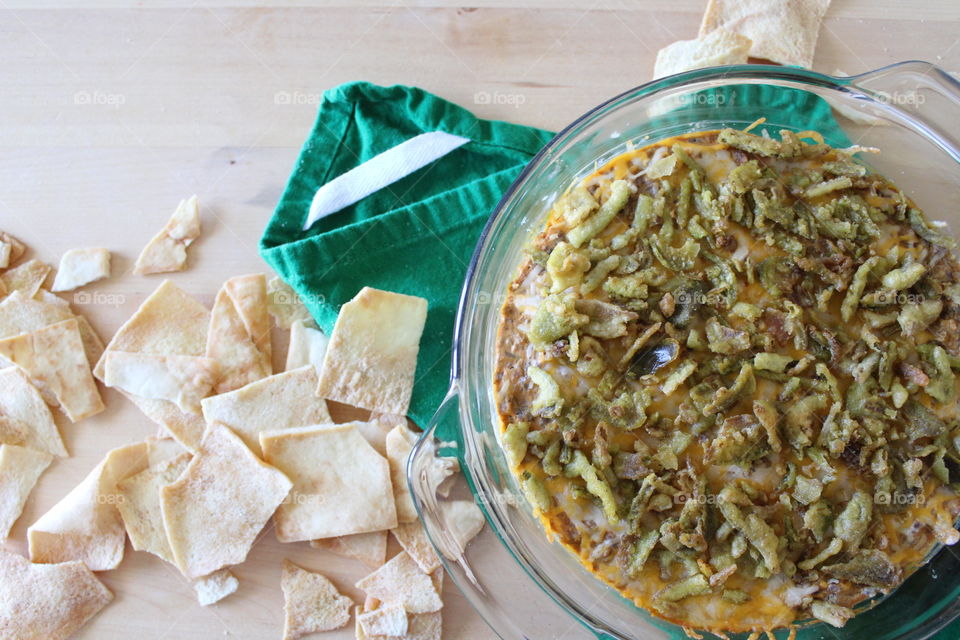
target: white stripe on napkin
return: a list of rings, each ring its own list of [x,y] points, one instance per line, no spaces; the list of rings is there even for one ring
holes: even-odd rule
[[[336,212],[401,179],[470,141],[466,138],[438,131],[418,135],[383,152],[332,180],[318,189],[312,201],[303,230],[307,230],[319,219]]]

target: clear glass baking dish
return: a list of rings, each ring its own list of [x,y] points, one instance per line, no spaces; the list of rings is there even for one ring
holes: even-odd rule
[[[450,392],[409,460],[408,474],[418,509],[452,579],[495,632],[504,640],[597,638],[625,640],[684,637],[680,629],[645,612],[588,573],[560,544],[549,541],[521,494],[498,446],[499,427],[492,390],[495,333],[506,287],[515,276],[526,241],[540,229],[552,201],[596,165],[628,149],[674,135],[731,126],[742,128],[764,115],[771,135],[782,129],[824,131],[830,144],[874,146],[883,152],[867,157],[868,163],[903,189],[931,218],[946,221],[949,230],[960,231],[960,137],[956,134],[960,103],[960,84],[939,68],[924,62],[905,62],[853,77],[836,78],[800,69],[752,65],[712,68],[672,76],[635,88],[591,110],[558,134],[524,170],[495,209],[475,252],[463,289],[456,328]],[[931,559],[890,596],[860,606],[869,607],[840,630],[813,622],[799,629],[800,640],[862,639],[883,640],[928,638],[960,614],[960,555],[948,548],[936,550]],[[457,549],[443,503],[463,498],[474,500],[487,517],[488,526],[465,550]],[[457,456],[464,473],[451,493],[433,486],[428,468],[436,455]]]

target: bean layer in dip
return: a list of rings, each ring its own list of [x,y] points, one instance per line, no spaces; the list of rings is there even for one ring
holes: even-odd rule
[[[501,441],[521,487],[548,530],[594,574],[640,606],[690,630],[729,632],[772,630],[815,618],[840,628],[855,614],[854,605],[894,589],[941,544],[954,544],[960,536],[953,526],[960,509],[960,427],[955,370],[960,369],[960,273],[952,239],[941,234],[901,191],[853,157],[853,151],[830,148],[817,133],[780,132],[780,139],[729,129],[674,138],[616,157],[557,200],[510,286],[499,327],[495,389],[502,425]]]

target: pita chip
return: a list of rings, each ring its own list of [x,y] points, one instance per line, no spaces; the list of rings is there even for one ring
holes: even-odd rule
[[[48,404],[59,405],[68,418],[74,423],[103,411],[104,405],[90,371],[76,319],[70,319],[32,332],[0,340],[0,357],[22,368]]]
[[[113,351],[106,355],[103,382],[109,387],[114,387],[145,399],[163,400],[175,403],[182,412],[200,415],[201,411],[201,400],[210,393],[217,374],[217,363],[212,359],[196,356],[147,354],[132,352]]]
[[[188,199],[181,201],[174,213],[165,226],[143,249],[134,266],[134,273],[141,275],[181,271],[185,269],[187,260],[187,247],[200,236],[201,229],[197,196],[193,195]]]
[[[70,637],[112,600],[113,595],[82,562],[72,562],[50,565],[32,564],[21,556],[0,550],[0,637],[21,640],[65,640]]]
[[[428,574],[423,572],[407,552],[402,551],[383,566],[356,583],[356,587],[362,590],[385,605],[401,605],[410,613],[427,613],[441,610],[443,605],[439,592]]]
[[[815,49],[822,20],[830,4],[830,0],[786,0],[772,3],[767,0],[710,0],[704,14],[699,33],[700,38],[719,28],[745,36],[751,40],[750,56],[769,60],[786,65],[796,65],[806,68],[812,67]]]
[[[49,408],[24,372],[17,367],[0,368],[0,443],[19,445],[65,458],[68,454]]]
[[[293,324],[299,323],[306,327],[315,328],[316,325],[311,315],[299,297],[289,285],[279,277],[274,277],[267,283],[267,289],[269,301],[268,312],[272,316],[277,327],[285,329],[291,329]]]
[[[165,281],[148,297],[130,319],[120,328],[106,348],[105,354],[96,365],[93,373],[102,381],[105,376],[106,354],[115,351],[168,355],[203,356],[210,318],[210,314],[202,304],[169,281]],[[182,444],[189,449],[194,449],[198,446],[205,427],[202,417],[183,412],[176,404],[166,400],[148,399],[129,394],[125,394],[133,402],[152,420],[165,429]]]
[[[83,316],[74,314],[66,301],[41,288],[32,298],[20,291],[15,291],[0,302],[0,338],[5,338],[37,330],[76,317],[87,358],[92,368],[103,352],[103,343],[90,324]]]
[[[16,238],[11,235],[4,232],[0,231],[0,268],[5,269],[16,263],[26,250],[25,245]]]
[[[407,634],[409,625],[407,612],[401,604],[380,607],[371,611],[362,612],[358,611],[357,616],[357,622],[367,636],[403,636]]]
[[[285,599],[284,609],[285,613],[284,640],[296,640],[306,635],[341,628],[349,622],[353,601],[339,592],[329,579],[318,573],[306,570],[284,559],[281,586]]]
[[[147,469],[118,483],[117,488],[120,499],[117,503],[126,531],[135,550],[149,552],[170,563],[174,563],[173,555],[168,541],[161,510],[160,495],[160,488],[176,481],[186,469],[191,459],[191,454],[184,452]]]
[[[269,317],[267,312],[266,281],[263,273],[232,278],[225,283],[217,295],[212,313],[206,347],[206,356],[215,359],[220,365],[220,376],[215,388],[217,394],[226,393],[272,374],[272,352]]]
[[[109,250],[102,248],[90,248],[86,249],[73,249],[66,252],[62,257],[52,288],[53,292],[70,291],[87,284],[109,277],[111,257]]]
[[[0,280],[9,294],[15,291],[22,291],[26,297],[33,297],[42,286],[52,270],[51,266],[41,261],[34,259],[6,271],[0,274]]]
[[[117,505],[120,500],[117,488],[119,482],[142,471],[147,462],[147,444],[142,442],[111,450],[99,465],[65,497],[27,529],[31,561],[43,563],[81,561],[94,571],[103,571],[115,569],[123,558],[125,539],[124,527]]]
[[[259,436],[260,432],[328,423],[332,423],[326,402],[315,394],[317,375],[314,367],[306,366],[298,369],[258,380],[236,390],[204,399],[201,403],[204,416],[207,422],[220,422],[231,428],[255,454],[261,455]]]
[[[402,523],[414,522],[418,520],[418,515],[409,490],[406,473],[406,464],[413,447],[419,437],[404,424],[395,427],[386,437],[385,446],[391,474],[398,521]]]
[[[387,551],[387,531],[380,531],[321,539],[311,541],[312,547],[329,551],[347,557],[358,560],[373,570],[385,564]]]
[[[202,606],[209,606],[218,602],[235,592],[239,586],[239,581],[228,569],[222,569],[207,576],[198,579],[193,582],[193,586],[196,592],[199,604]]]
[[[716,66],[747,63],[751,40],[742,35],[718,28],[695,40],[677,41],[658,51],[653,74],[654,79],[694,69]]]
[[[39,478],[53,460],[53,456],[48,453],[13,445],[3,444],[0,447],[0,540],[7,538],[12,527],[21,514],[29,495]]]
[[[318,329],[308,327],[301,321],[294,321],[290,328],[290,339],[285,369],[289,371],[309,364],[314,366],[318,372],[321,370],[329,339],[323,332]]]
[[[430,541],[422,524],[418,521],[399,525],[390,531],[403,548],[417,564],[423,572],[429,574],[439,568],[441,563]]]
[[[260,433],[260,441],[265,461],[283,471],[295,483],[290,498],[279,507],[275,516],[277,537],[282,542],[303,541],[377,531],[393,528],[397,523],[388,463],[359,433],[354,423],[305,427]]]
[[[318,396],[377,412],[406,415],[412,392],[420,341],[427,313],[427,301],[421,298],[364,287],[353,299],[342,306],[331,336],[320,377]]]
[[[282,472],[264,463],[225,425],[213,422],[206,431],[197,454],[177,481],[161,488],[160,497],[164,525],[176,565],[187,578],[196,579],[228,566],[242,563],[263,527],[291,489],[292,483]]]

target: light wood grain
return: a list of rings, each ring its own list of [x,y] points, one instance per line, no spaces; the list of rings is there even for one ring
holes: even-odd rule
[[[257,254],[257,241],[287,178],[324,90],[351,79],[418,85],[473,109],[478,114],[556,130],[602,100],[648,80],[656,50],[672,41],[695,36],[703,4],[700,0],[658,1],[495,0],[467,10],[452,0],[425,2],[321,2],[289,1],[268,9],[255,0],[236,0],[211,3],[146,0],[133,9],[126,1],[5,0],[0,5],[0,225],[30,244],[34,255],[55,264],[68,248],[105,245],[115,253],[114,278],[82,290],[93,303],[77,305],[107,339],[161,280],[131,275],[132,260],[183,196],[200,194],[205,233],[192,249],[190,270],[172,279],[208,304],[225,278],[266,269]],[[323,571],[352,598],[362,598],[352,584],[366,572],[359,564],[302,544],[280,545],[269,529],[237,572],[241,590],[215,607],[201,608],[185,580],[170,567],[146,553],[129,551],[120,569],[100,576],[118,597],[77,636],[85,639],[276,638],[282,629],[281,558]],[[960,5],[954,1],[835,0],[821,34],[815,65],[819,71],[858,73],[903,59],[924,59],[960,71]],[[72,458],[56,463],[43,477],[5,548],[23,552],[26,527],[57,501],[97,463],[107,449],[154,434],[156,428],[119,394],[106,390],[107,412],[77,425],[61,424]],[[480,640],[494,637],[450,584],[446,590],[445,638]],[[322,636],[335,640],[354,637],[346,630]],[[481,104],[474,97],[483,93],[501,97]],[[573,625],[568,638],[583,637]]]

